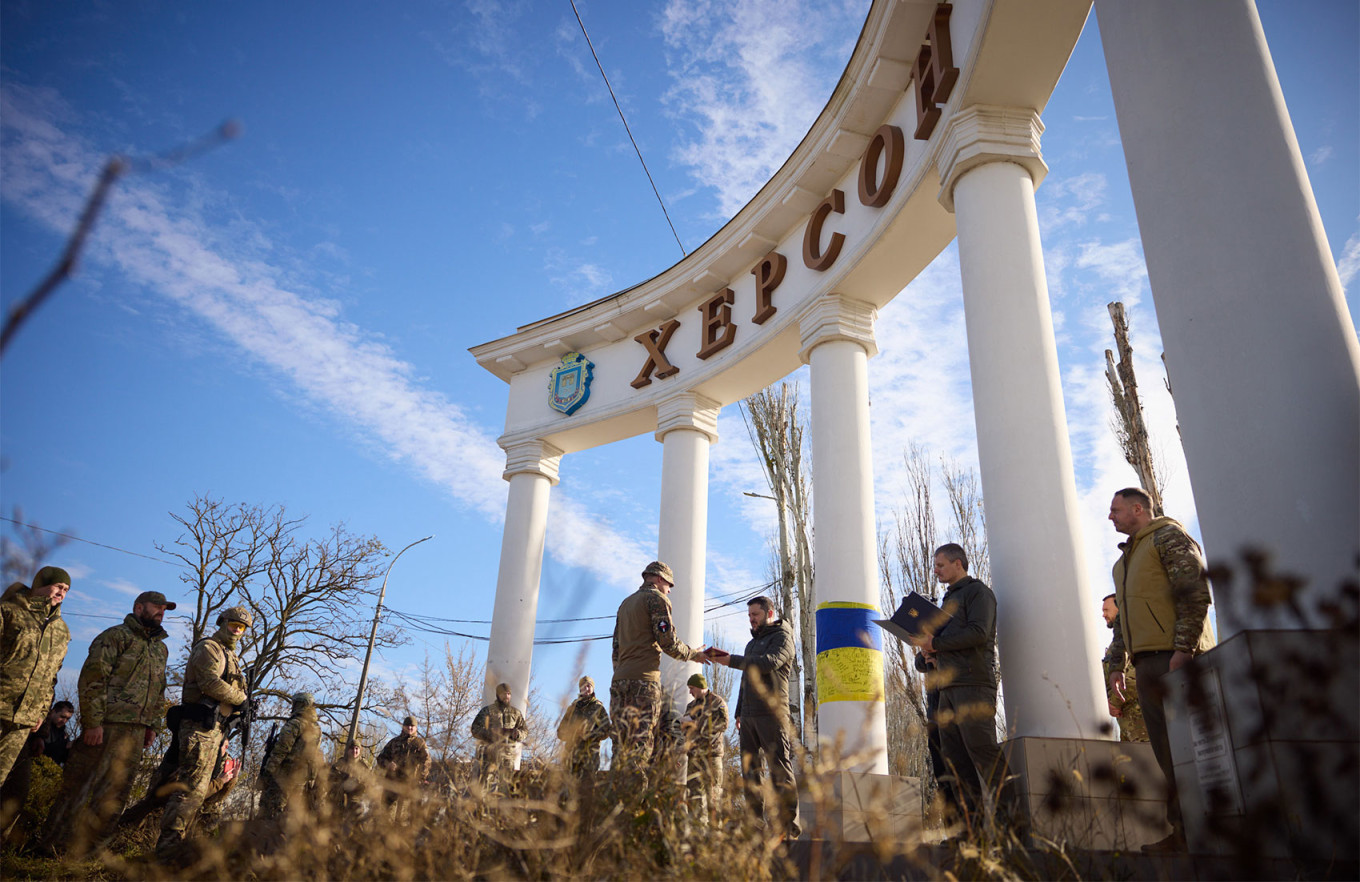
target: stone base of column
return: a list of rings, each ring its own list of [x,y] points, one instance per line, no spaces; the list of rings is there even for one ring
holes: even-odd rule
[[[1150,743],[1046,737],[1019,737],[1003,743],[1011,773],[1019,778],[1017,789],[1029,814],[1033,834],[1077,849],[1100,851],[1138,851],[1142,845],[1163,839],[1171,830],[1165,822],[1165,785]]]
[[[1360,745],[1360,635],[1352,628],[1335,630],[1243,630],[1182,669],[1166,676],[1168,728],[1189,848],[1199,854],[1249,854],[1267,858],[1315,859],[1354,862],[1360,858]]]
[[[919,842],[924,834],[922,789],[918,778],[861,772],[837,771],[799,780],[799,807],[802,839],[823,840],[842,842]]]

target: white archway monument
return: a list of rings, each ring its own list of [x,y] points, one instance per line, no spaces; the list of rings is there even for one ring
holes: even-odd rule
[[[1099,739],[1107,719],[1094,628],[1098,590],[1088,579],[1034,195],[1045,174],[1039,117],[1084,26],[1091,4],[1077,0],[875,0],[845,73],[812,129],[781,169],[735,217],[691,255],[642,284],[471,349],[479,364],[510,384],[505,434],[509,496],[487,667],[487,697],[498,680],[527,696],[548,500],[564,455],[651,431],[664,447],[658,556],[675,567],[676,631],[688,643],[702,643],[709,452],[720,411],[802,366],[810,365],[815,537],[819,733],[824,745],[841,740],[848,771],[887,771],[881,642],[879,599],[868,396],[869,363],[882,344],[873,334],[876,313],[958,236],[981,473],[996,596],[1007,716],[1013,735]],[[1346,377],[1351,425],[1329,418],[1330,444],[1357,449],[1356,360],[1352,336]],[[1192,430],[1224,443],[1226,431],[1211,403],[1212,417],[1180,412],[1189,449]],[[1111,66],[1112,78],[1142,81],[1152,63],[1135,57]],[[692,665],[666,664],[662,677],[677,699]],[[1174,384],[1182,347],[1193,345],[1163,331]],[[1261,321],[1240,312],[1229,333],[1254,333]],[[1305,354],[1305,373],[1332,364]],[[1144,224],[1139,174],[1134,172],[1135,199]],[[1189,288],[1173,295],[1191,304],[1201,293]],[[1200,503],[1204,534],[1210,537],[1209,508]],[[549,395],[555,369],[567,378]],[[1284,302],[1281,292],[1256,293]]]

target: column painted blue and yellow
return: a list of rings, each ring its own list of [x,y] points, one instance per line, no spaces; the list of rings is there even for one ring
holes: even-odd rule
[[[881,629],[873,620],[881,617],[877,606],[857,602],[835,601],[820,604],[816,609],[817,694],[820,737],[828,742],[842,737],[841,749],[847,758],[859,755],[851,764],[862,771],[886,772],[886,757],[881,735],[885,718],[884,668]]]

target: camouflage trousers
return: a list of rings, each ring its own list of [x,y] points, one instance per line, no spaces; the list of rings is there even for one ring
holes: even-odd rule
[[[32,727],[26,726],[16,726],[10,721],[0,721],[0,783],[6,778],[25,746],[32,731]]]
[[[283,781],[273,775],[260,774],[261,792],[258,816],[265,820],[279,819],[288,814],[290,820],[299,821],[305,813],[303,809],[312,809],[315,794],[302,776],[285,773]]]
[[[695,751],[688,754],[687,781],[688,806],[691,820],[703,826],[708,826],[716,812],[721,794],[722,756]]]
[[[484,793],[508,793],[512,780],[515,755],[515,746],[510,741],[496,744],[478,743],[477,750],[479,783]]]
[[[663,701],[663,691],[659,681],[643,680],[614,680],[610,688],[610,717],[615,727],[615,759],[621,767],[644,769],[651,757],[659,728]]]
[[[176,850],[182,841],[190,823],[197,813],[208,794],[224,733],[219,725],[203,724],[186,720],[180,724],[179,739],[179,768],[176,779],[183,788],[170,795],[163,815],[160,836],[156,849],[158,856],[168,856]]]
[[[91,850],[99,848],[113,836],[117,820],[127,805],[144,748],[146,727],[139,724],[104,723],[102,744],[91,747],[79,738],[73,744],[64,771],[61,791],[47,818],[41,843],[46,849],[65,850],[71,857],[81,857]]]

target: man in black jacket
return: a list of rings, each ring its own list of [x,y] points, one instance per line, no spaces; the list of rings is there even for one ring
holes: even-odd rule
[[[793,630],[788,623],[780,619],[770,598],[761,596],[747,602],[752,637],[743,654],[737,656],[714,648],[704,652],[707,659],[743,671],[737,706],[742,775],[745,782],[748,804],[758,816],[764,815],[762,791],[761,753],[769,766],[770,778],[779,803],[778,827],[787,837],[796,838],[799,834],[797,788],[794,774],[789,703],[789,680],[796,652]]]
[[[935,683],[939,691],[938,722],[944,761],[950,766],[965,804],[970,808],[983,806],[982,786],[1002,810],[1011,815],[1016,809],[1005,758],[997,742],[995,721],[997,692],[995,649],[996,631],[996,598],[988,585],[968,575],[968,559],[963,547],[950,542],[935,550],[934,573],[937,580],[948,585],[941,607],[951,616],[936,632],[913,641],[936,668]]]

